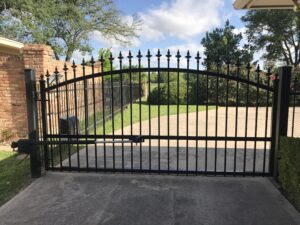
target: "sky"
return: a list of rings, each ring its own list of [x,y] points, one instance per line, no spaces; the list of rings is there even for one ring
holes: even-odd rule
[[[242,32],[245,30],[244,25],[241,20],[241,16],[245,14],[245,11],[238,11],[233,8],[233,0],[115,0],[116,7],[122,12],[124,19],[130,23],[133,16],[139,17],[142,23],[138,33],[140,38],[133,38],[131,46],[122,46],[113,40],[108,40],[103,37],[100,32],[96,31],[91,34],[90,42],[93,49],[93,56],[98,58],[98,50],[101,48],[111,48],[112,53],[116,56],[121,50],[124,55],[128,54],[128,50],[132,51],[133,55],[137,55],[139,48],[144,56],[149,48],[153,56],[157,53],[157,48],[161,50],[162,55],[166,55],[167,50],[170,49],[171,55],[175,55],[177,50],[180,50],[181,55],[185,55],[188,49],[193,57],[199,51],[203,57],[203,48],[200,43],[206,32],[211,31],[217,27],[222,27],[228,18],[230,23],[236,27],[236,32]],[[83,58],[80,52],[74,52],[73,59],[78,62]],[[91,56],[85,56],[87,60]]]

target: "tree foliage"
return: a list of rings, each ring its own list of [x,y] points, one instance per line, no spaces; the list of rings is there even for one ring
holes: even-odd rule
[[[0,35],[23,42],[48,44],[53,48],[56,58],[63,55],[68,62],[76,49],[83,52],[91,52],[91,47],[89,44],[89,40],[96,32],[100,32],[101,36],[105,38],[112,38],[125,45],[130,43],[130,38],[135,37],[137,29],[139,28],[140,21],[135,17],[130,21],[124,17],[114,4],[112,0],[44,0],[4,0],[0,7],[1,12],[0,17]]]
[[[232,61],[237,61],[238,57],[241,62],[248,62],[252,60],[253,56],[253,52],[248,44],[245,44],[241,49],[240,45],[243,37],[241,33],[236,34],[234,31],[235,27],[231,25],[227,19],[224,27],[215,29],[211,32],[207,32],[205,37],[202,39],[201,44],[205,47],[204,55],[208,58],[210,62],[216,62],[221,59],[221,62],[226,62],[228,58]]]
[[[256,50],[260,50],[265,49],[265,53],[262,57],[268,61],[284,61],[288,65],[298,66],[300,62],[300,48],[299,44],[300,40],[300,12],[295,12],[292,10],[252,10],[247,12],[245,16],[242,17],[243,22],[245,22],[247,30],[246,33],[248,37],[250,43],[252,43]]]

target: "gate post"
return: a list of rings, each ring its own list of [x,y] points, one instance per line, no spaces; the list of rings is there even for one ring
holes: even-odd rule
[[[36,95],[36,84],[35,71],[31,69],[25,69],[25,76],[26,98],[27,107],[28,129],[28,136],[29,140],[34,142],[36,141],[38,137],[37,124],[37,105],[35,97]],[[32,144],[32,149],[30,149],[30,160],[31,174],[32,178],[37,178],[41,176],[41,159],[40,152],[37,145],[36,144]]]
[[[42,128],[43,140],[46,141],[47,141],[47,116],[46,99],[45,80],[43,76],[43,75],[42,75],[39,82],[40,82],[40,91],[41,109]],[[49,161],[48,152],[49,154],[48,148],[48,144],[44,144],[43,148],[44,152],[44,155],[45,169],[46,171],[49,167]]]
[[[273,174],[273,178],[277,181],[278,171],[278,153],[280,141],[280,136],[287,136],[288,124],[289,97],[290,93],[291,75],[291,70],[292,68],[288,66],[284,66],[279,68],[279,81],[277,89],[277,94],[275,89],[274,95],[277,101],[275,104],[275,108],[276,112],[273,113],[272,124],[272,136],[271,151],[273,151],[271,154],[271,173]]]

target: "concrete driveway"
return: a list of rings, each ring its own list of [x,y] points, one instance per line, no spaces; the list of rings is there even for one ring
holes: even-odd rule
[[[0,225],[20,224],[60,225],[103,225],[132,225],[137,224],[148,225],[169,225],[182,224],[191,225],[195,224],[200,225],[300,225],[300,215],[279,192],[267,178],[215,177],[177,176],[153,175],[111,174],[65,173],[47,173],[47,175],[35,181],[26,189],[5,205],[0,208]]]

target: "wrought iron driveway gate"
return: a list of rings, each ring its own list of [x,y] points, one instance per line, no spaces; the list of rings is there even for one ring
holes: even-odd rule
[[[46,170],[132,172],[221,175],[272,175],[276,166],[276,151],[279,135],[286,135],[288,109],[289,87],[291,72],[289,67],[281,68],[279,74],[281,81],[278,82],[277,76],[260,70],[259,66],[252,68],[250,64],[243,65],[239,62],[222,62],[210,63],[206,58],[203,63],[198,52],[194,60],[188,51],[183,61],[179,51],[173,58],[169,51],[163,57],[159,50],[154,57],[149,51],[144,57],[139,52],[135,59],[129,51],[125,66],[122,53],[115,60],[111,54],[109,59],[110,71],[104,71],[105,61],[102,57],[99,61],[102,73],[95,73],[96,62],[92,59],[88,62],[81,63],[83,76],[77,77],[77,66],[73,63],[72,68],[65,67],[61,74],[57,69],[53,75],[42,76],[39,82],[40,90],[39,114],[40,124],[40,143],[44,150],[44,161]],[[91,74],[86,74],[87,63],[91,68]],[[145,58],[146,66],[142,64],[143,58]]]

